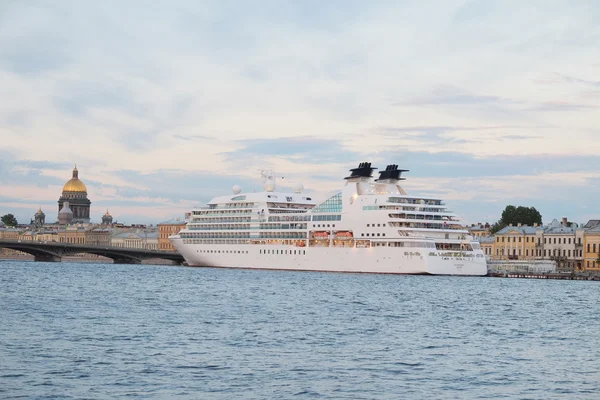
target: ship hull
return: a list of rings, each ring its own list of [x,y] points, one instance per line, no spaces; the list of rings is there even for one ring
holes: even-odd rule
[[[476,276],[483,276],[487,274],[486,261],[481,252],[475,252],[469,257],[457,257],[431,251],[431,249],[412,248],[408,251],[392,247],[371,247],[367,248],[345,247],[297,247],[273,245],[266,246],[254,245],[237,245],[217,244],[213,245],[195,244],[184,244],[182,239],[172,239],[172,243],[185,259],[189,266],[278,270],[389,274],[416,274]]]

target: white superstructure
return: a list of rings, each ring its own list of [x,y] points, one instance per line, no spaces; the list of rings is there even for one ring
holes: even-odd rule
[[[233,195],[216,197],[204,208],[194,209],[185,230],[169,238],[190,266],[374,273],[460,275],[483,275],[487,273],[486,260],[479,245],[440,199],[408,195],[399,184],[402,171],[395,165],[390,165],[380,173],[379,179],[373,179],[371,164],[366,162],[353,169],[344,187],[336,194],[318,205],[308,196],[302,193],[302,185],[297,185],[293,193],[277,192],[273,175],[265,174],[265,192],[243,194],[240,187],[235,186]]]

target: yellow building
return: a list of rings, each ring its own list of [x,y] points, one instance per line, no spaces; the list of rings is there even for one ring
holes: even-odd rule
[[[586,231],[584,235],[584,256],[583,269],[587,271],[600,271],[600,263],[598,263],[598,257],[600,250],[600,225],[594,228]]]
[[[537,258],[536,237],[537,227],[523,226],[508,226],[498,232],[494,236],[492,259],[533,259]]]
[[[58,231],[57,236],[58,236],[57,240],[61,243],[74,244],[86,244],[86,233],[85,228],[81,227],[73,226],[69,226]]]
[[[177,234],[181,229],[185,228],[186,224],[185,221],[182,221],[178,218],[158,224],[159,232],[159,240],[158,238],[159,246],[159,250],[166,251],[177,251],[172,245],[168,238],[169,236]]]
[[[474,224],[467,228],[469,232],[473,237],[477,239],[483,237],[487,237],[491,236],[490,231],[490,227],[489,223],[483,224],[477,223],[479,224]]]
[[[491,258],[494,254],[494,241],[495,241],[494,237],[488,236],[490,237],[480,237],[477,239],[479,242],[482,250],[485,256]]]

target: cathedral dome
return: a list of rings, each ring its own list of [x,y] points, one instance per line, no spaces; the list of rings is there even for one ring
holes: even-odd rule
[[[87,193],[87,189],[85,185],[78,177],[78,171],[76,167],[73,170],[73,175],[71,179],[63,186],[63,192],[69,192],[74,193],[72,192],[81,193]]]

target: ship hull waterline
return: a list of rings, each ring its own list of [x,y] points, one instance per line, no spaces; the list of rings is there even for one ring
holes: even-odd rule
[[[360,248],[305,247],[292,249],[288,246],[255,246],[215,245],[210,246],[185,244],[179,239],[172,242],[190,267],[203,267],[220,268],[322,272],[362,273],[416,275],[477,276],[487,276],[487,266],[484,258],[466,257],[435,256],[429,255],[431,249],[412,249],[406,252],[393,248],[380,247]]]

